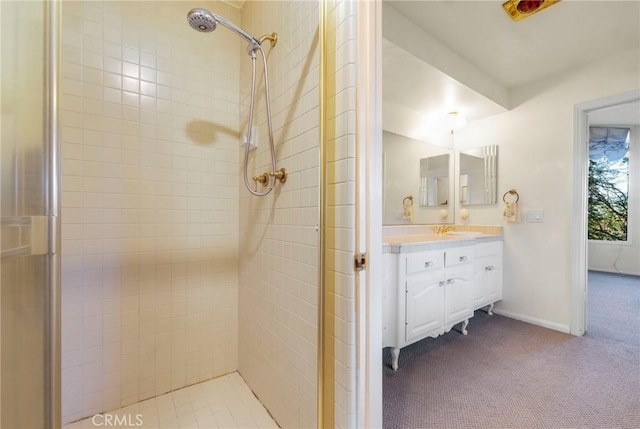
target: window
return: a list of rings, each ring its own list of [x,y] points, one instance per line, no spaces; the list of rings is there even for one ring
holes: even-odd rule
[[[630,128],[600,127],[590,127],[589,148],[588,206],[588,239],[604,241],[627,241],[628,219],[629,170],[629,150]]]

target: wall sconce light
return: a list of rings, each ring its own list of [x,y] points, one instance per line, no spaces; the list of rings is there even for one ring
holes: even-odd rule
[[[446,127],[452,135],[456,131],[460,130],[462,128],[466,125],[466,118],[458,113],[459,112],[453,111],[455,112],[449,112],[446,119]]]
[[[561,0],[509,0],[502,4],[505,11],[510,18],[516,22],[544,9],[560,1]]]

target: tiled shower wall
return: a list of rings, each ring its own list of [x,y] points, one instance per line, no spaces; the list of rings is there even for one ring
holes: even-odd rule
[[[238,221],[239,67],[244,46],[238,37],[223,29],[211,34],[196,33],[186,23],[186,14],[191,7],[208,7],[233,21],[240,22],[240,11],[221,2],[63,1],[62,10],[61,136],[62,140],[62,270],[62,390],[63,422],[68,422],[106,410],[113,409],[237,369],[237,286]]]
[[[358,47],[356,42],[357,16],[357,3],[349,0],[328,0],[327,23],[327,67],[326,76],[328,92],[326,101],[327,113],[326,141],[327,146],[326,167],[326,248],[328,264],[325,268],[326,310],[329,323],[325,323],[325,346],[330,367],[324,372],[332,372],[333,384],[324,388],[331,390],[328,394],[334,405],[333,409],[325,412],[325,420],[330,419],[336,428],[353,428],[362,423],[356,421],[356,376],[365,377],[364,373],[357,374],[356,359],[356,292],[354,262],[356,251],[356,80],[357,73],[356,60]]]
[[[269,51],[269,71],[279,165],[291,170],[289,180],[269,197],[256,199],[240,189],[240,354],[240,373],[282,427],[309,428],[317,426],[317,387],[318,235],[320,174],[319,91],[320,59],[318,2],[245,2],[242,10],[243,26],[256,35],[277,31],[280,39],[277,46]],[[335,406],[329,408],[325,425],[332,423],[336,427],[355,427],[355,313],[353,260],[355,241],[355,12],[354,1],[329,2],[327,49],[331,70],[327,75],[327,92],[333,94],[328,102],[326,187],[328,196],[327,219],[327,287],[331,287],[327,300],[330,304],[327,356],[331,365],[330,379],[325,385]],[[250,76],[247,68],[241,68],[242,111],[247,111]],[[268,170],[268,161],[263,148],[258,162],[251,166],[258,173]],[[266,142],[265,116],[261,112],[261,141]]]
[[[317,228],[319,209],[319,58],[320,52],[318,39],[319,3],[314,1],[273,2],[251,1],[244,4],[242,11],[242,26],[252,34],[259,35],[277,32],[280,40],[274,48],[267,48],[273,119],[278,158],[278,168],[284,167],[291,171],[287,183],[279,186],[271,195],[261,198],[251,197],[245,189],[240,189],[240,308],[239,345],[240,373],[282,427],[295,428],[316,427],[317,356],[318,236]],[[250,175],[270,170],[266,149],[267,131],[264,100],[261,96],[259,120],[261,147],[256,161],[251,163]],[[251,73],[249,65],[241,67],[242,121],[247,119]],[[242,57],[241,63],[250,61]]]

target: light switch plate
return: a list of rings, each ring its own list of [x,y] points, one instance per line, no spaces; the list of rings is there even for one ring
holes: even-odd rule
[[[532,209],[527,212],[527,221],[530,222],[543,222],[544,220],[544,210],[542,209]]]

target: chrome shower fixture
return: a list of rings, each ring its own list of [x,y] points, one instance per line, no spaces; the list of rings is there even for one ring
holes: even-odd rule
[[[222,17],[202,8],[193,8],[187,15],[188,21],[191,27],[197,31],[206,33],[214,31],[219,23],[224,26],[247,41],[249,45],[247,49],[248,53],[254,52],[265,40],[270,40],[272,48],[277,42],[277,35],[274,33],[257,38],[252,36],[231,22]]]
[[[209,12],[204,9],[196,8],[189,11],[187,16],[189,24],[193,28],[197,31],[202,32],[211,32],[216,29],[218,20]]]
[[[229,21],[208,11],[208,10],[200,8],[193,8],[188,14],[188,21],[192,28],[201,32],[211,32],[215,30],[218,24],[221,24],[231,30],[250,43],[255,41],[256,43],[259,41]]]
[[[287,181],[288,171],[284,168],[277,169],[276,158],[270,102],[268,74],[266,56],[261,44],[268,40],[273,48],[276,44],[278,39],[276,33],[265,35],[257,39],[246,32],[231,22],[202,8],[194,8],[186,15],[190,26],[197,31],[207,33],[214,31],[219,23],[226,27],[248,42],[247,51],[252,61],[252,71],[251,94],[246,139],[247,143],[245,147],[243,177],[246,188],[254,196],[266,196],[273,190],[277,181],[283,184]],[[260,52],[264,69],[264,76],[265,98],[271,158],[271,171],[252,178],[256,187],[255,191],[250,185],[248,173],[248,163],[250,143],[252,139],[254,113],[255,109],[256,75],[256,62],[257,56],[256,52]],[[258,191],[258,183],[267,188],[263,191]]]

